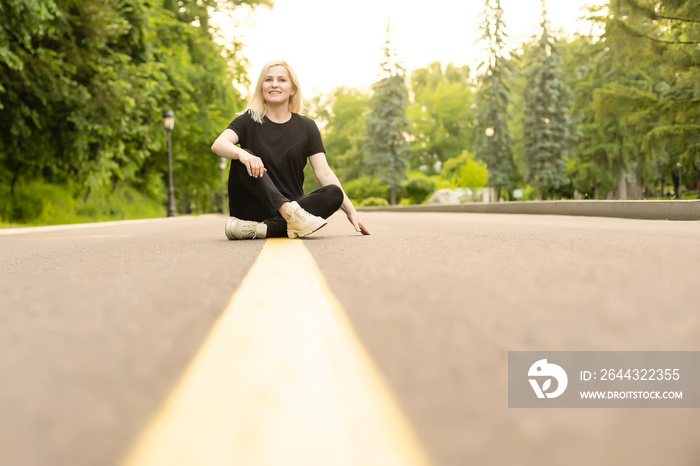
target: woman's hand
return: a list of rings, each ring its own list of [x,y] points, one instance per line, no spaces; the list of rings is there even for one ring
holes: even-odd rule
[[[264,166],[262,159],[248,152],[244,152],[241,154],[239,154],[239,161],[245,165],[249,175],[256,178],[261,177],[267,170]]]
[[[355,229],[356,231],[361,233],[364,235],[372,235],[360,220],[357,213],[354,209],[346,214],[348,219]]]

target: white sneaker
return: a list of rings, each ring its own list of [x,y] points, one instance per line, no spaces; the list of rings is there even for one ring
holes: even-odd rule
[[[287,230],[289,238],[304,237],[311,234],[327,224],[326,220],[320,217],[313,215],[306,211],[295,201],[292,201],[285,211],[291,217],[287,222]]]
[[[258,238],[261,239],[266,238],[267,228],[267,224],[251,221],[241,220],[234,217],[229,217],[226,222],[225,229],[225,234],[229,240],[242,239],[254,239]]]

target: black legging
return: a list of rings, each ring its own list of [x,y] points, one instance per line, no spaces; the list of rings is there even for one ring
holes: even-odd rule
[[[255,201],[259,201],[260,205],[247,205],[254,211],[249,210],[244,215],[250,218],[242,218],[246,220],[256,220],[269,217],[263,221],[267,226],[267,237],[287,237],[287,227],[286,220],[277,210],[286,202],[296,201],[303,209],[312,214],[326,219],[338,210],[343,203],[344,197],[342,189],[336,185],[327,185],[308,194],[293,196],[284,196],[276,187],[269,175],[265,174],[259,178],[254,178],[249,175],[245,165],[234,159],[231,164],[231,170],[229,176],[229,192],[231,196],[231,182],[239,182],[251,193],[255,196]],[[236,212],[230,198],[229,202],[231,215],[237,217],[242,214]],[[231,179],[234,172],[237,178]]]

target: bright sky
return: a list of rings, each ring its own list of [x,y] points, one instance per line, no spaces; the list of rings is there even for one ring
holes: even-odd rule
[[[306,97],[330,91],[342,85],[349,87],[369,87],[377,78],[383,56],[382,47],[385,41],[387,20],[391,18],[394,42],[399,57],[408,71],[424,67],[435,61],[477,67],[481,46],[475,43],[479,37],[479,14],[483,9],[485,0],[435,0],[423,1],[397,0],[355,0],[351,2],[334,0],[275,0],[274,9],[260,8],[251,13],[242,8],[237,9],[233,20],[218,20],[226,25],[226,35],[235,36],[245,44],[244,54],[252,64],[248,74],[254,84],[263,65],[271,60],[279,58],[288,61],[297,71]],[[538,35],[541,18],[541,0],[501,0],[511,46],[516,46],[529,36]],[[607,0],[549,0],[548,5],[551,27],[569,32],[590,32],[591,25],[578,19],[586,14],[585,5],[607,3]]]

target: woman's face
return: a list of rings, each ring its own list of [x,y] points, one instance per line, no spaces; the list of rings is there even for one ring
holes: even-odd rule
[[[268,104],[281,103],[287,103],[294,94],[295,91],[287,69],[283,66],[277,65],[269,68],[262,85],[262,93],[265,100]]]

